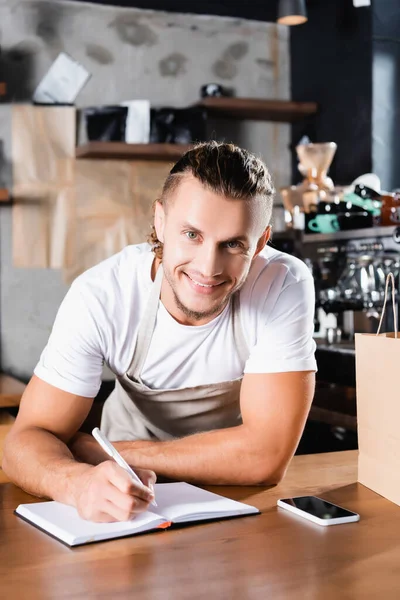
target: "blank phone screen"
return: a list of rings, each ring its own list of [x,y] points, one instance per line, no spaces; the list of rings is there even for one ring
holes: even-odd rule
[[[306,496],[302,497],[283,499],[280,501],[321,519],[327,519],[339,518],[349,516],[354,516],[356,513],[347,510],[316,497],[310,496]]]

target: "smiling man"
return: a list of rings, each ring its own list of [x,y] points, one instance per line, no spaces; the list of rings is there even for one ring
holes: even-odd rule
[[[300,260],[266,246],[271,233],[270,222],[274,190],[265,164],[250,153],[235,146],[212,142],[198,145],[183,156],[171,170],[155,208],[154,226],[150,244],[131,246],[80,276],[72,285],[59,310],[50,338],[24,395],[15,424],[5,443],[3,469],[17,484],[34,494],[50,497],[75,506],[83,517],[98,521],[121,520],[148,508],[156,475],[205,484],[274,484],[282,478],[301,436],[313,397],[315,364],[313,333],[314,287],[310,272]],[[136,470],[148,489],[143,492],[118,465],[111,463],[91,436],[77,433],[99,389],[104,362],[116,373],[116,387],[103,408],[101,429]]]

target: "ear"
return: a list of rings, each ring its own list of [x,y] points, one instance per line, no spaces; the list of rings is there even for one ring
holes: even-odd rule
[[[157,201],[155,206],[154,219],[154,225],[156,232],[158,240],[162,243],[164,243],[164,239],[165,217],[165,212],[164,207],[159,200]]]
[[[256,250],[253,256],[253,260],[262,250],[268,242],[270,238],[271,234],[271,226],[268,226],[262,235],[258,240]]]

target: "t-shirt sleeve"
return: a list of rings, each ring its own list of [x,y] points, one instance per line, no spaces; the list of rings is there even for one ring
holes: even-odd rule
[[[84,294],[78,281],[73,283],[60,306],[47,344],[34,371],[35,375],[44,381],[64,391],[91,398],[96,396],[100,388],[103,369],[102,334],[94,314],[93,299]]]
[[[315,293],[313,281],[311,277],[290,284],[283,288],[276,301],[272,310],[266,305],[266,318],[265,323],[261,328],[256,342],[245,365],[245,373],[267,373],[301,371],[317,371],[315,356],[316,345],[313,338],[314,328]]]

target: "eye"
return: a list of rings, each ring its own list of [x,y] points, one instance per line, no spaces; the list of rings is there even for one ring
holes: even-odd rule
[[[240,248],[241,246],[240,242],[234,240],[226,243],[226,247],[229,249],[233,249],[234,250]]]
[[[189,231],[184,234],[186,235],[188,239],[192,240],[196,240],[198,236],[197,232]]]

